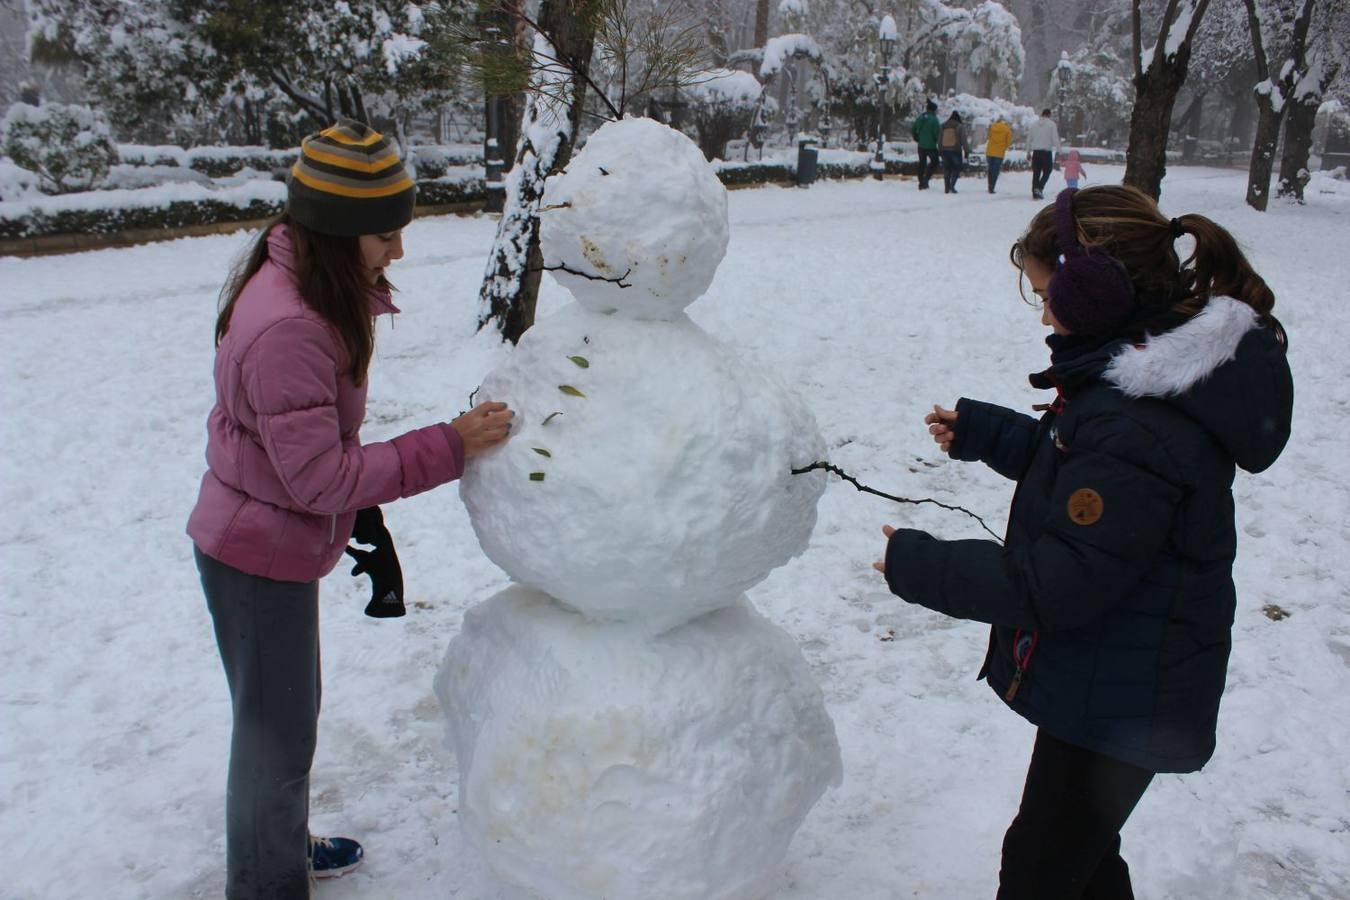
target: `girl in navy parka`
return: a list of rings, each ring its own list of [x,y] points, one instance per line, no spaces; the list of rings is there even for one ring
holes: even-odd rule
[[[1293,393],[1283,330],[1271,313],[1275,297],[1224,229],[1199,214],[1166,219],[1149,196],[1128,186],[1063,191],[1054,204],[1036,215],[1010,255],[1043,303],[1052,363],[1030,381],[1056,394],[1039,418],[963,398],[954,411],[936,407],[925,419],[936,442],[955,459],[982,461],[1017,482],[1004,546],[988,541],[942,541],[919,530],[883,528],[889,542],[881,569],[896,595],[942,613],[994,626],[981,675],[1008,705],[1038,727],[1021,806],[1005,836],[998,899],[1131,898],[1129,871],[1119,852],[1121,828],[1155,773],[1196,771],[1212,756],[1235,607],[1232,567],[1236,546],[1232,486],[1236,468],[1260,473],[1277,459],[1289,435]],[[1195,251],[1183,262],[1173,248],[1184,234],[1195,240]]]

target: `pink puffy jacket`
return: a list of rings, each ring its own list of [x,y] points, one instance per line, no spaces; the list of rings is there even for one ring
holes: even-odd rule
[[[342,346],[329,325],[303,303],[293,276],[293,252],[288,228],[277,226],[268,237],[269,258],[247,284],[236,301],[228,330],[217,350],[214,371],[216,403],[208,419],[207,468],[186,530],[204,554],[247,573],[284,581],[310,582],[332,571],[348,542],[357,510],[420,493],[461,476],[465,455],[459,433],[445,422],[409,432],[390,441],[363,445],[358,438],[366,407],[366,386],[354,385]],[[371,290],[371,313],[396,312],[387,292]]]

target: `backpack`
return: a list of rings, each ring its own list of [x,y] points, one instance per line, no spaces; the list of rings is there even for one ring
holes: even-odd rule
[[[960,144],[959,126],[950,123],[944,125],[941,130],[939,144],[942,149],[958,149]]]

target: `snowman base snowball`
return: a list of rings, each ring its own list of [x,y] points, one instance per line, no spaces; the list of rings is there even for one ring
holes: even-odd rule
[[[771,892],[793,835],[823,791],[841,780],[839,746],[819,688],[791,637],[761,615],[744,599],[652,638],[633,625],[590,621],[536,590],[515,585],[468,611],[462,632],[452,640],[434,684],[448,716],[460,765],[459,818],[464,835],[499,879],[547,900],[758,900]]]

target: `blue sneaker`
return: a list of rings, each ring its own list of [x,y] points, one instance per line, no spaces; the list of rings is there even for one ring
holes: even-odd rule
[[[362,846],[355,840],[343,837],[331,837],[325,838],[311,837],[309,845],[310,869],[314,878],[318,879],[342,876],[358,867],[362,863],[364,852]]]

